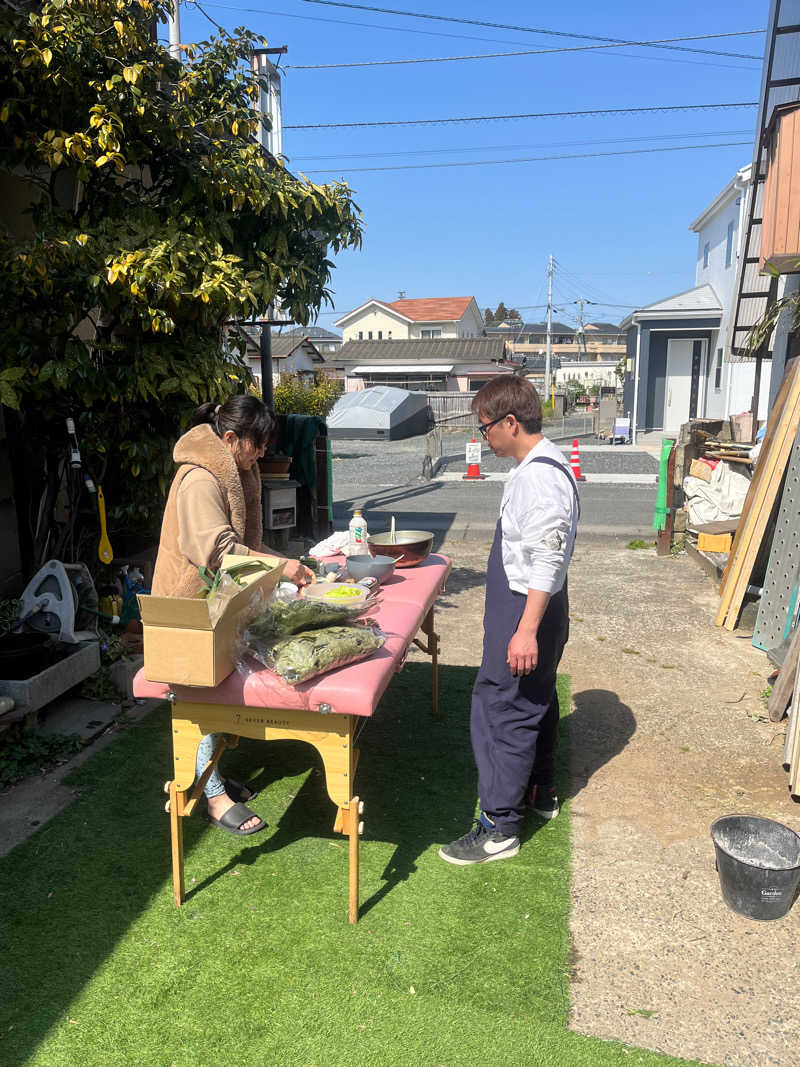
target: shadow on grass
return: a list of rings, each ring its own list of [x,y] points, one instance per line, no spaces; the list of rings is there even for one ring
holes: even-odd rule
[[[164,705],[82,766],[68,782],[78,793],[74,804],[0,862],[0,926],[4,931],[0,1008],[0,1063],[26,1063],[54,1027],[68,1027],[71,1007],[99,970],[111,966],[135,974],[136,951],[128,931],[154,912],[159,924],[145,923],[142,929],[169,929],[193,918],[189,910],[175,911],[171,899],[169,831],[161,787],[171,765],[168,707]],[[394,850],[379,875],[366,864],[362,879],[362,914],[377,908],[396,886],[418,874],[420,855],[467,830],[476,804],[476,780],[469,739],[468,718],[474,667],[440,667],[440,716],[430,712],[430,670],[426,664],[408,664],[392,683],[374,719],[367,721],[361,736],[357,790],[365,804],[365,839],[391,842]],[[185,821],[186,876],[191,887],[192,868],[202,880],[191,891],[195,901],[227,871],[243,864],[254,865],[272,853],[272,865],[285,847],[302,838],[343,840],[332,833],[334,812],[315,751],[301,743],[285,742],[269,745],[244,741],[226,757],[226,770],[264,790],[254,805],[272,826],[242,848],[197,817]],[[582,722],[600,730],[603,710],[599,703]],[[560,752],[560,786],[563,790],[567,745]],[[127,946],[122,960],[110,961],[123,939]],[[347,862],[342,854],[341,879],[346,884]],[[532,819],[527,837],[542,826]],[[564,716],[562,729],[569,734],[569,716]]]

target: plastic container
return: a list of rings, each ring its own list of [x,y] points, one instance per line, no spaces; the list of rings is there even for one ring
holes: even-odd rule
[[[26,679],[44,670],[51,662],[52,645],[47,634],[13,633],[0,636],[0,678],[7,680]]]
[[[723,898],[732,910],[748,918],[761,921],[779,919],[787,913],[793,903],[800,880],[800,836],[788,827],[776,821],[754,815],[729,815],[716,820],[710,828],[716,854],[716,862]]]
[[[368,531],[367,524],[360,509],[354,509],[353,516],[349,524],[349,532],[348,555],[366,554],[368,551]]]

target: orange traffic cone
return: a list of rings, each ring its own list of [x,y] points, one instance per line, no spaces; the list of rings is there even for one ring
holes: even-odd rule
[[[585,480],[585,479],[581,472],[579,453],[578,438],[573,439],[570,461],[570,466],[575,480],[579,482]]]
[[[462,480],[481,480],[486,477],[480,473],[480,462],[475,461],[467,463],[467,473],[462,476]],[[474,460],[475,455],[480,456],[480,445],[477,449],[471,450],[467,445],[467,457],[470,458],[470,453],[472,450]],[[477,445],[476,439],[473,436],[472,445]]]

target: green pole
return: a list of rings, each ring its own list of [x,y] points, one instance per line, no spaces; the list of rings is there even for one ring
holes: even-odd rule
[[[669,487],[667,483],[667,470],[670,453],[675,443],[675,439],[662,439],[660,458],[657,497],[652,528],[657,532],[665,529],[667,516],[670,510],[668,503],[669,495]]]

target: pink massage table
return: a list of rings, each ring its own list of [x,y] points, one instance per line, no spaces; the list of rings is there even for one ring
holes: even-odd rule
[[[394,576],[381,586],[379,605],[370,613],[386,636],[385,645],[369,659],[337,669],[293,688],[266,668],[245,676],[235,671],[213,689],[148,682],[141,669],[134,680],[134,696],[141,698],[167,698],[171,700],[174,778],[166,783],[171,830],[174,902],[180,907],[185,897],[182,818],[192,815],[203,793],[204,786],[225,748],[235,746],[240,736],[263,740],[301,739],[315,747],[323,760],[328,794],[337,808],[334,831],[349,837],[349,922],[358,920],[359,837],[363,830],[363,805],[353,791],[358,755],[355,740],[357,726],[373,715],[394,673],[402,668],[412,642],[432,658],[433,714],[438,708],[438,636],[434,630],[434,606],[451,568],[450,559],[434,553],[416,567],[396,569]],[[195,782],[195,760],[201,737],[214,733],[224,734],[203,774]],[[420,629],[425,636],[424,642],[416,637]]]

